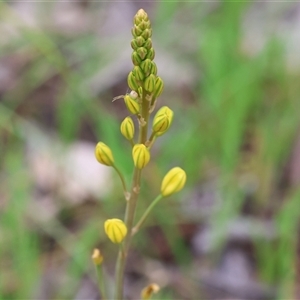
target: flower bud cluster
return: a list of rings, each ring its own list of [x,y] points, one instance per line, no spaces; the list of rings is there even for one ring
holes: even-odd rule
[[[161,78],[157,76],[157,66],[153,60],[155,56],[155,52],[153,47],[151,38],[152,34],[152,30],[150,22],[147,13],[141,8],[137,13],[134,18],[134,25],[132,31],[133,38],[131,42],[131,46],[133,50],[131,57],[134,66],[132,71],[128,75],[127,81],[130,88],[138,93],[141,86],[146,92],[148,94],[152,95],[152,99],[156,98],[162,93],[163,87],[163,82]]]

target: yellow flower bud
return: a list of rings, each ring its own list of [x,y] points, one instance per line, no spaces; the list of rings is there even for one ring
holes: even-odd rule
[[[157,136],[159,136],[165,133],[169,128],[172,122],[173,118],[173,111],[168,107],[166,106],[164,106],[160,108],[154,117],[152,126],[153,132],[155,132]]]
[[[146,76],[149,76],[151,69],[152,65],[151,67],[152,61],[149,59],[145,59],[140,65],[141,68]]]
[[[155,62],[152,61],[151,64],[151,69],[150,70],[151,74],[155,75],[156,77],[157,73],[157,67],[155,63]],[[156,79],[155,77],[155,81],[156,83]]]
[[[107,145],[102,142],[98,142],[95,149],[95,156],[98,162],[105,165],[109,166],[113,166],[114,164],[114,158],[111,150]]]
[[[142,81],[143,81],[145,76],[141,68],[137,65],[135,65],[132,71],[133,73],[133,74],[137,80]]]
[[[139,168],[140,169],[144,168],[148,163],[150,160],[150,153],[149,151],[144,144],[137,144],[133,147],[132,152],[132,154],[135,167]]]
[[[154,91],[154,97],[156,98],[160,96],[163,90],[164,85],[163,80],[159,77],[156,78],[156,79]]]
[[[186,174],[184,170],[179,167],[175,167],[169,171],[165,176],[163,179],[161,186],[161,194],[165,197],[170,195],[179,191],[184,187],[186,180]]]
[[[131,57],[132,61],[135,66],[139,66],[141,64],[142,60],[136,51],[133,51]]]
[[[146,300],[151,298],[153,294],[157,293],[160,289],[160,288],[157,284],[153,283],[154,284],[151,284],[144,288],[141,293],[141,298],[142,300]]]
[[[145,80],[144,84],[145,90],[151,93],[154,91],[155,87],[156,76],[154,74],[150,74]]]
[[[108,237],[112,242],[117,244],[122,242],[123,240],[126,236],[127,232],[127,228],[125,224],[122,220],[114,218],[115,219],[109,219],[105,221],[104,226],[105,232]]]
[[[128,85],[130,88],[131,89],[135,91],[137,91],[139,87],[139,86],[135,77],[131,71],[128,75],[127,80]]]
[[[126,117],[122,122],[120,128],[122,134],[126,139],[131,140],[132,140],[134,136],[134,132],[135,130],[133,121],[130,117]]]
[[[134,100],[131,96],[127,94],[127,95],[124,96],[124,101],[127,108],[130,113],[134,114],[138,114],[140,109],[140,107],[139,103]]]
[[[103,258],[102,254],[101,254],[99,249],[94,249],[92,256],[92,259],[95,265],[100,265],[102,263],[103,259]]]

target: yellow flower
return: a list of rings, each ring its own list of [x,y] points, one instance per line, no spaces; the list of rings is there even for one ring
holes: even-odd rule
[[[127,228],[125,224],[122,220],[114,218],[115,219],[109,219],[105,221],[104,226],[105,232],[106,234],[113,243],[121,243],[126,236],[127,232]]]
[[[141,293],[141,298],[142,300],[146,300],[151,298],[153,294],[157,293],[160,289],[160,288],[157,284],[153,283],[154,284],[151,284],[144,288]]]
[[[169,128],[172,122],[173,118],[173,112],[169,107],[165,106],[164,106],[159,109],[154,117],[153,122],[152,128],[158,137],[159,136],[165,133]]]
[[[186,174],[184,170],[179,167],[175,167],[169,171],[165,176],[163,179],[161,186],[161,194],[165,197],[170,195],[179,191],[184,187],[186,180]]]
[[[103,259],[103,258],[102,254],[101,254],[99,249],[94,249],[92,256],[92,259],[95,265],[100,265],[102,263]]]
[[[134,136],[134,132],[135,130],[133,121],[130,117],[126,117],[122,122],[120,128],[122,134],[126,139],[131,140],[132,140]]]
[[[150,153],[149,151],[144,144],[137,144],[133,147],[132,152],[132,154],[135,167],[139,168],[140,169],[144,168],[148,163],[150,160]]]
[[[114,164],[114,158],[111,150],[107,145],[102,142],[98,142],[95,149],[95,156],[98,162],[107,166],[113,166]]]

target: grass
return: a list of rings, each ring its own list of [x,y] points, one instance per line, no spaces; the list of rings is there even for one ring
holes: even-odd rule
[[[176,263],[189,278],[189,267],[193,261],[193,252],[174,228],[178,220],[185,224],[212,224],[213,232],[219,232],[219,247],[211,257],[218,257],[226,238],[222,230],[232,219],[242,214],[250,192],[250,215],[260,220],[271,220],[276,230],[276,238],[272,240],[254,240],[256,262],[256,271],[261,282],[277,287],[278,299],[292,298],[296,282],[297,236],[299,213],[299,188],[286,181],[284,172],[290,160],[299,126],[299,73],[289,73],[286,68],[285,51],[281,41],[274,36],[268,36],[264,49],[253,56],[245,55],[241,49],[242,28],[241,22],[252,4],[224,3],[215,9],[211,4],[159,2],[152,10],[154,31],[153,41],[167,52],[175,64],[180,56],[180,60],[195,68],[197,76],[188,88],[188,97],[176,87],[176,82],[163,94],[162,101],[172,101],[176,108],[174,122],[170,131],[155,147],[155,160],[146,175],[144,197],[149,201],[160,185],[159,179],[171,165],[181,164],[186,169],[189,181],[186,190],[176,197],[168,199],[154,212],[147,226],[158,223]],[[101,221],[114,211],[120,213],[117,194],[109,195],[105,201],[98,202],[99,209],[91,211],[88,219],[75,230],[65,225],[63,219],[34,223],[31,208],[35,187],[25,155],[27,135],[32,134],[30,129],[24,133],[24,123],[32,127],[48,126],[39,113],[43,106],[31,99],[38,89],[42,89],[50,81],[59,81],[59,85],[52,97],[50,126],[53,133],[68,143],[88,135],[93,141],[104,140],[113,150],[123,170],[130,176],[131,163],[128,159],[129,151],[119,132],[119,122],[126,112],[120,109],[121,104],[109,102],[115,94],[112,90],[95,96],[87,85],[97,72],[113,62],[112,52],[116,54],[122,49],[113,46],[114,39],[107,38],[99,48],[98,36],[91,34],[65,39],[59,35],[42,28],[33,29],[24,25],[11,7],[3,2],[0,7],[0,15],[9,24],[13,24],[19,29],[19,35],[11,39],[0,52],[0,61],[11,55],[29,57],[17,77],[15,87],[2,93],[0,106],[1,194],[5,201],[1,204],[0,221],[0,298],[5,299],[33,298],[37,292],[47,259],[52,256],[52,268],[59,274],[58,285],[52,292],[51,298],[73,299],[84,274],[95,280],[90,257],[92,248],[100,244],[108,256],[111,249],[106,246],[104,236],[100,236]],[[217,209],[211,214],[200,214],[198,219],[189,219],[181,209],[198,189],[205,189],[205,183],[215,181],[215,189],[222,196],[221,209]],[[143,249],[142,242],[151,245],[151,237],[146,235],[136,240],[135,249]],[[44,239],[53,241],[55,251],[45,250]],[[159,295],[164,299],[174,299],[173,292],[166,290]],[[176,24],[169,20],[178,20],[182,22],[175,35]],[[180,32],[189,34],[193,39],[179,37]],[[251,191],[253,175],[258,185]],[[211,265],[217,265],[208,255],[207,259]],[[106,9],[99,4],[98,9]]]

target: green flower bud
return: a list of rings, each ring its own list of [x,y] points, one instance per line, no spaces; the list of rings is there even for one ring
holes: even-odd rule
[[[128,75],[127,80],[128,86],[129,86],[131,90],[138,91],[139,86],[135,77],[131,71]]]
[[[149,29],[145,29],[141,34],[138,35],[140,35],[146,40],[152,36],[152,31],[150,27]]]
[[[157,74],[157,67],[155,63],[155,62],[152,61],[150,67],[150,73],[156,76]]]
[[[139,25],[142,21],[149,21],[149,19],[147,13],[142,9],[140,9],[136,14],[134,17],[134,23],[135,25]]]
[[[147,53],[147,49],[143,47],[139,47],[136,51],[142,60],[144,60],[145,56],[146,58]]]
[[[109,219],[105,221],[104,226],[105,232],[108,237],[112,242],[117,244],[121,243],[126,236],[127,234],[127,228],[125,224],[122,220],[114,218],[115,219]]]
[[[141,87],[139,87],[137,93],[138,91],[138,95],[142,95],[143,93],[143,88]]]
[[[145,76],[142,70],[139,66],[134,66],[133,71],[132,69],[133,74],[138,81],[143,81]]]
[[[154,93],[154,97],[156,98],[160,96],[163,90],[164,86],[163,80],[159,77],[156,77],[155,86],[153,93]]]
[[[148,50],[150,50],[152,47],[152,42],[151,38],[148,38],[145,42],[143,46]]]
[[[137,45],[140,47],[144,45],[145,41],[145,40],[142,36],[138,36],[135,40],[136,40]]]
[[[127,108],[130,113],[134,114],[138,114],[140,109],[140,105],[131,97],[128,94],[124,96],[124,101]]]
[[[136,39],[132,39],[131,42],[131,46],[133,50],[136,50],[139,46]]]
[[[184,186],[186,181],[186,174],[184,170],[179,167],[175,167],[168,172],[163,179],[161,186],[161,195],[165,197],[180,191]]]
[[[143,33],[143,30],[136,26],[134,26],[131,30],[132,34],[135,38],[139,36]]]
[[[144,30],[150,27],[150,21],[149,20],[147,21],[143,20],[138,24],[139,28],[142,28],[140,29]]]
[[[155,52],[154,48],[150,48],[152,49],[149,49],[147,54],[146,57],[147,58],[151,60],[153,60],[155,56]]]
[[[109,166],[113,166],[114,164],[114,158],[111,150],[107,145],[102,142],[98,142],[95,149],[95,156],[98,162],[104,165]]]
[[[144,84],[145,90],[151,93],[154,91],[155,87],[155,83],[156,79],[155,75],[151,74],[145,79]]]
[[[149,76],[150,72],[152,65],[151,67],[152,61],[149,59],[145,59],[145,60],[141,62],[140,66],[143,71],[145,75],[145,76]]]
[[[159,109],[154,117],[152,126],[153,132],[155,132],[157,136],[159,136],[165,133],[169,128],[172,122],[174,113],[173,112],[169,107],[165,106],[164,106]]]
[[[135,129],[133,121],[130,117],[126,117],[122,122],[120,128],[120,130],[122,134],[126,139],[131,140],[133,139],[134,135]]]
[[[131,57],[132,61],[135,66],[139,66],[141,64],[142,60],[136,51],[133,51],[131,55]]]
[[[133,147],[132,151],[132,155],[135,167],[139,168],[137,169],[141,169],[143,168],[147,165],[150,160],[150,153],[149,151],[144,144],[137,144]]]

